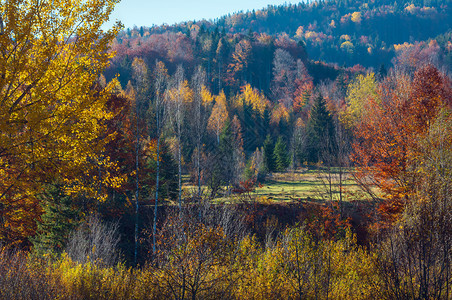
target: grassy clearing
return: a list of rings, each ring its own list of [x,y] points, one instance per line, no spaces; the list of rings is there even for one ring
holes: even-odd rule
[[[304,168],[298,170],[272,174],[267,177],[266,181],[251,194],[252,197],[257,197],[259,201],[270,202],[317,201],[332,200],[339,200],[339,173],[337,169],[333,169],[329,171],[322,169],[312,169]],[[367,198],[354,180],[350,170],[346,170],[342,176],[342,182],[343,200],[347,201]],[[216,202],[235,202],[245,198],[244,196],[230,195],[225,197],[219,197],[213,200]],[[196,187],[188,183],[188,178],[183,178],[186,180],[184,186],[184,194],[189,195],[197,191]],[[202,187],[206,191],[208,187]],[[332,184],[330,188],[330,180]]]
[[[281,173],[275,173],[271,175],[263,185],[263,186],[256,189],[255,194],[262,197],[267,197],[269,200],[278,202],[283,201],[293,201],[310,200],[312,201],[329,200],[332,196],[334,201],[339,199],[339,174],[337,169],[330,172],[320,169],[316,170],[308,169],[299,169],[299,170]],[[350,173],[351,172],[347,172],[342,175],[342,188],[344,200],[350,200],[356,196],[360,189]]]

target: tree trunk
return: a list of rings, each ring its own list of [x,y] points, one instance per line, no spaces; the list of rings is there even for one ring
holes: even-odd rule
[[[137,262],[138,240],[138,227],[139,201],[138,202],[139,194],[139,163],[138,158],[139,160],[139,141],[138,120],[138,106],[136,109],[136,164],[136,181],[135,202],[135,235],[134,256],[134,263],[136,266]]]

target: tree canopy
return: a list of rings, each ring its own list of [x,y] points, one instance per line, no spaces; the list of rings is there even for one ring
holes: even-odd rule
[[[104,133],[104,122],[113,116],[103,109],[113,84],[104,89],[97,84],[98,77],[108,65],[113,54],[108,51],[110,43],[121,27],[117,23],[111,30],[105,31],[100,28],[108,19],[116,0],[98,1],[83,1],[67,0],[63,1],[1,0],[0,11],[1,20],[0,47],[0,208],[2,218],[0,225],[0,239],[20,241],[35,231],[35,220],[40,211],[36,196],[41,190],[43,182],[50,182],[57,176],[64,182],[65,192],[69,194],[80,193],[102,198],[93,183],[100,179],[93,170],[101,165],[108,168],[113,167],[108,158],[101,155],[101,150],[109,138]],[[119,179],[105,174],[103,180],[106,184],[114,186],[120,183]],[[93,180],[85,181],[86,175],[91,174]]]

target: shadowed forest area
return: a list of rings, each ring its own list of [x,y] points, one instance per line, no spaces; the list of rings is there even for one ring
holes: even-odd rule
[[[119,22],[107,30],[102,28],[118,1],[66,1],[0,0],[0,299],[450,299],[452,295],[452,59],[451,0],[331,0],[282,5],[224,16],[218,19],[148,27],[123,28]]]

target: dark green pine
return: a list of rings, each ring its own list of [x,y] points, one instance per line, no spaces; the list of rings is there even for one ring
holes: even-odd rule
[[[315,163],[322,159],[323,154],[334,149],[335,142],[334,131],[334,123],[332,118],[327,109],[325,101],[320,94],[315,100],[311,111],[310,118],[307,125],[307,138],[306,153],[308,162]]]
[[[72,204],[73,202],[71,197],[66,195],[61,184],[49,184],[46,187],[42,195],[39,196],[44,212],[37,224],[37,234],[32,240],[35,252],[40,254],[49,253],[57,254],[62,252],[66,245],[69,236],[72,230],[78,226],[79,214],[78,210],[74,208]]]
[[[281,172],[285,171],[289,166],[290,164],[290,159],[286,144],[283,139],[282,137],[279,137],[275,145],[274,152],[274,162],[276,171]]]
[[[265,139],[263,147],[264,165],[267,172],[273,172],[277,169],[275,169],[274,152],[274,146],[273,141],[270,135],[267,135],[266,139]]]

